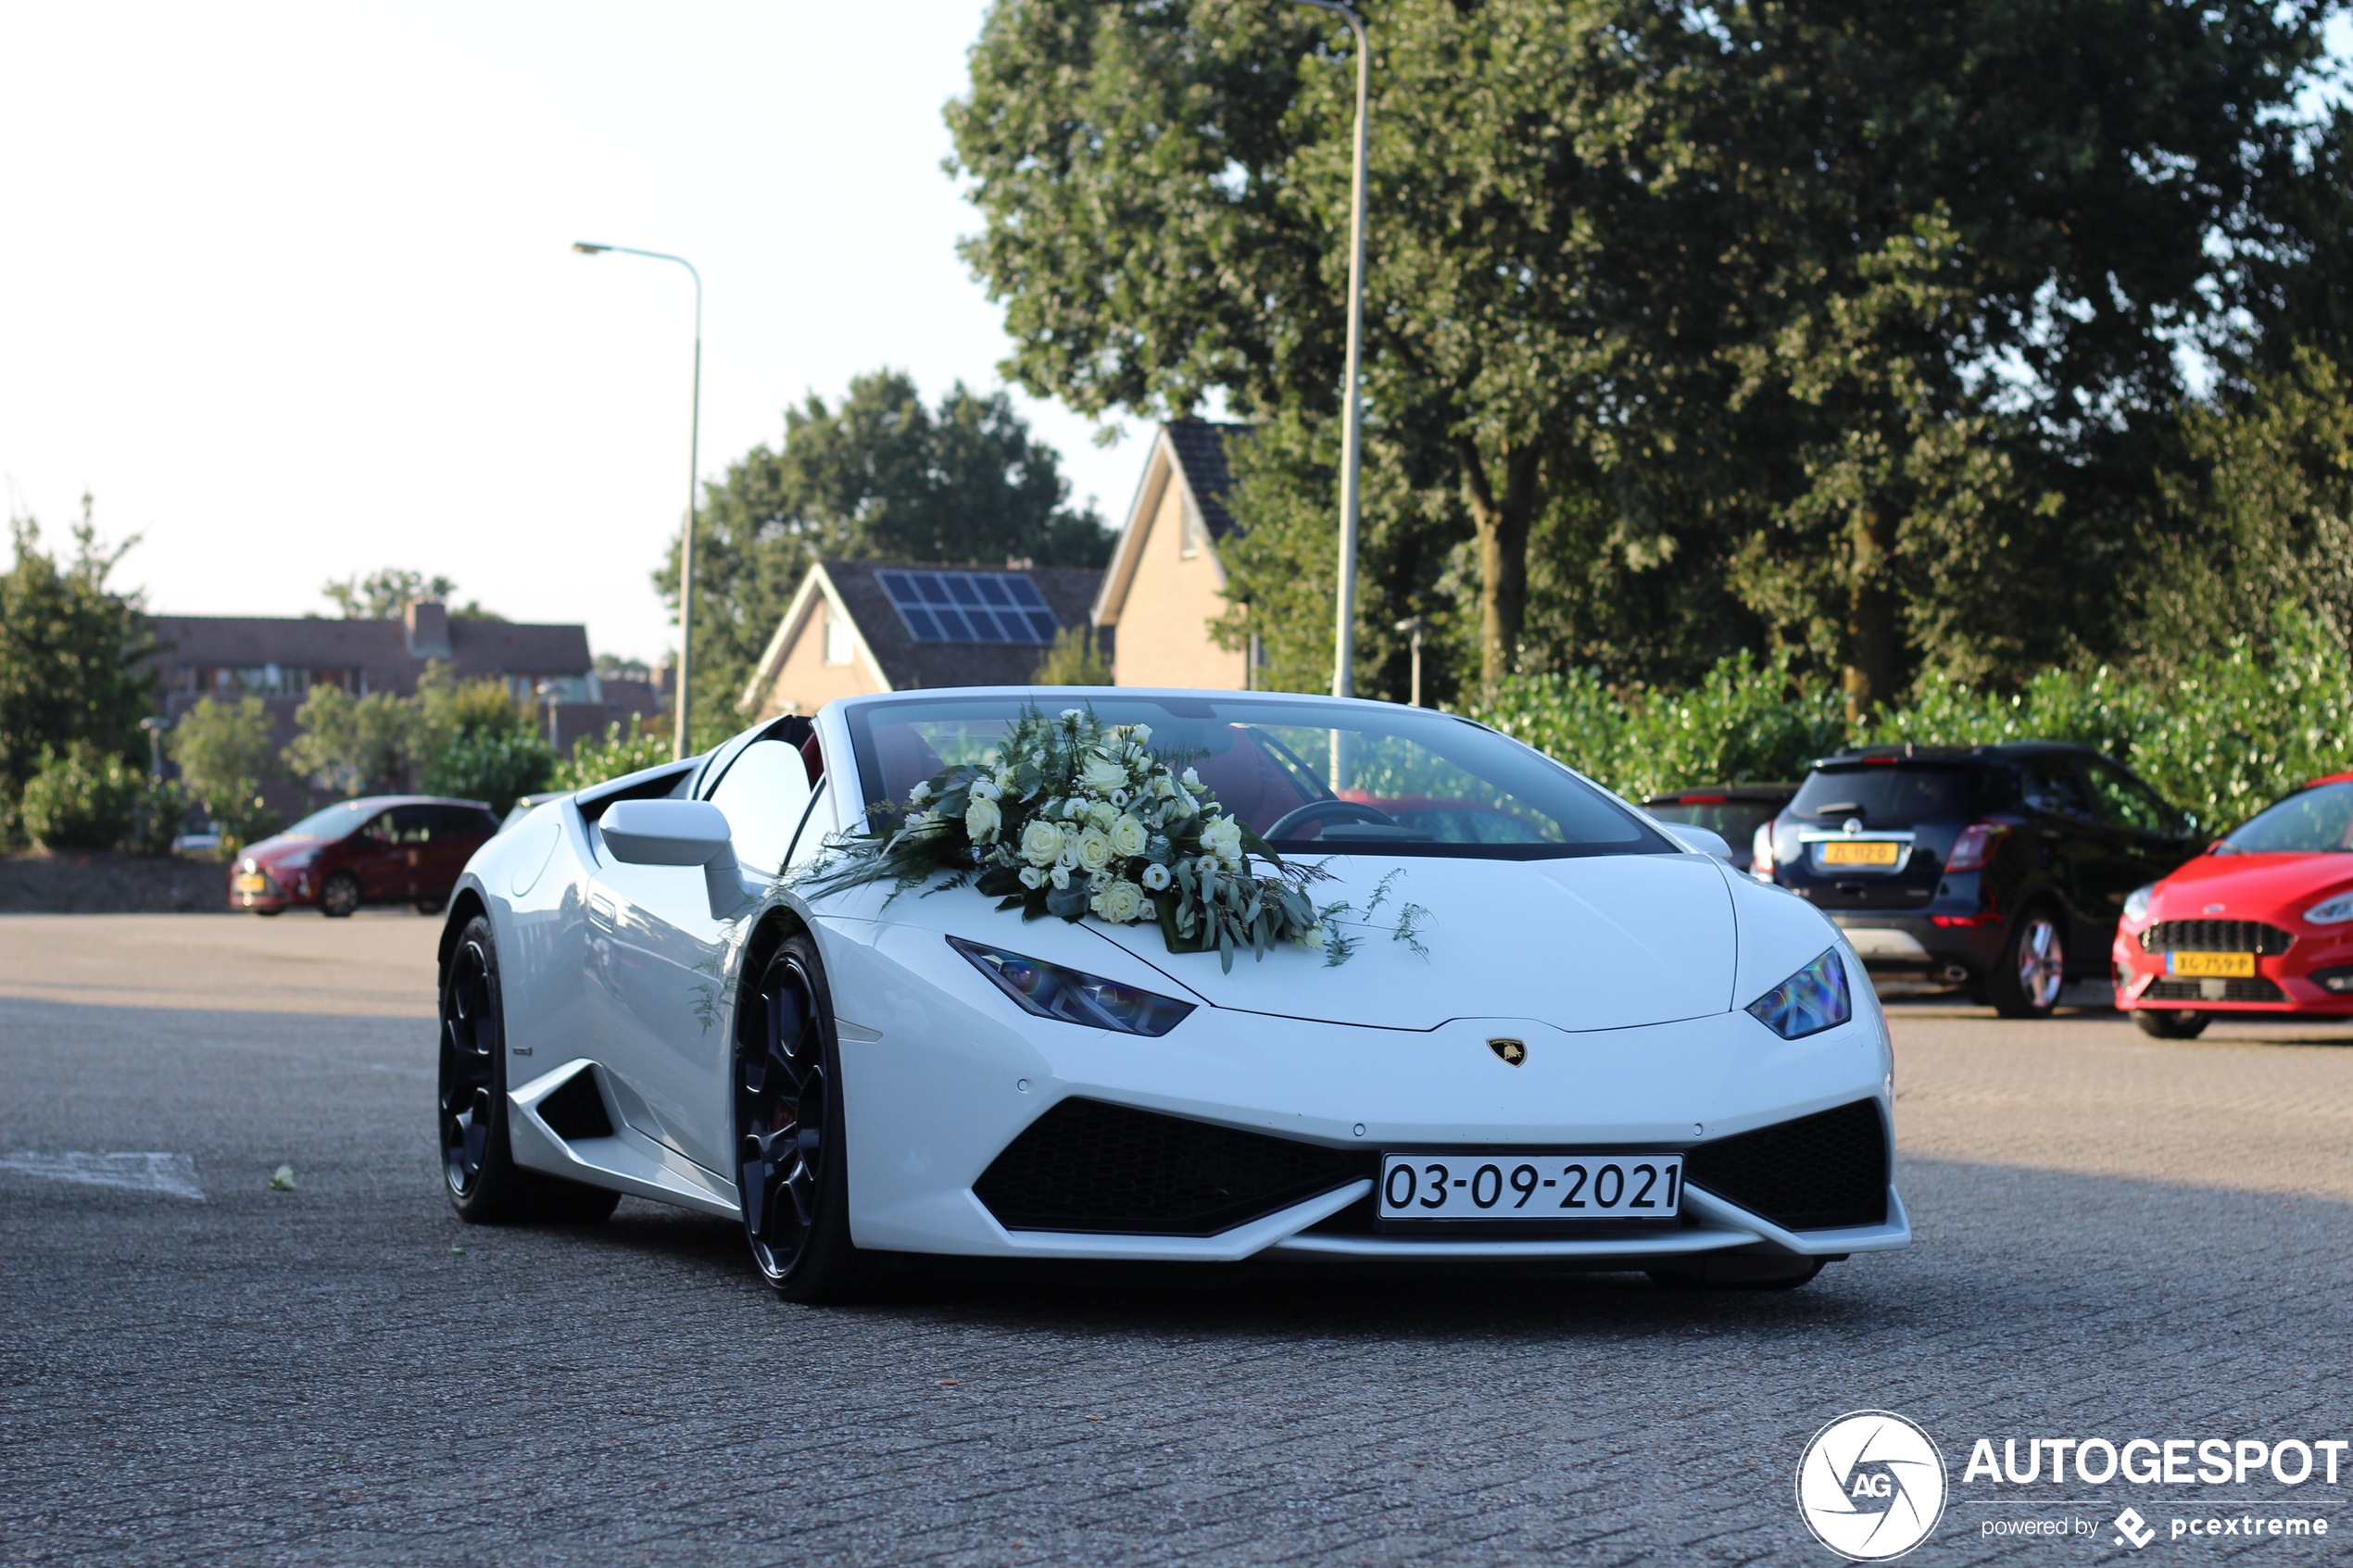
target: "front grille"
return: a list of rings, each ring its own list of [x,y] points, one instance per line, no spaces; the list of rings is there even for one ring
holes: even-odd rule
[[[2294,933],[2261,922],[2218,920],[2181,920],[2158,922],[2143,932],[2138,940],[2145,952],[2194,951],[2252,952],[2265,957],[2285,954],[2295,940]]]
[[[1889,1174],[1886,1135],[1877,1103],[1869,1099],[1693,1147],[1685,1156],[1685,1180],[1792,1231],[1884,1224]]]
[[[1371,1156],[1203,1123],[1083,1098],[1070,1098],[1051,1109],[1002,1151],[975,1185],[973,1191],[1007,1229],[1155,1235],[1210,1236],[1373,1173]]]
[[[2251,1003],[2280,1002],[2287,999],[2277,985],[2268,978],[2202,979],[2161,979],[2152,984],[2144,995],[2144,1000],[2196,1002],[2203,1001],[2245,1002]]]

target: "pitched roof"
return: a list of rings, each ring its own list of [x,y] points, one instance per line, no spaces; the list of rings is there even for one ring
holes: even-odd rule
[[[409,653],[405,622],[396,620],[348,620],[320,617],[228,617],[162,615],[150,619],[155,636],[170,646],[157,659],[167,666],[254,667],[271,664],[295,668],[364,670],[369,689],[410,693],[426,662]],[[455,619],[448,623],[452,667],[461,680],[488,676],[585,674],[593,664],[585,626]]]
[[[1027,684],[1043,651],[1038,645],[987,643],[928,643],[915,640],[875,574],[886,570],[916,570],[947,574],[1002,569],[953,568],[924,563],[829,558],[818,562],[893,690],[925,687]],[[1034,568],[1026,570],[1062,627],[1084,626],[1101,574],[1096,570]]]
[[[1213,541],[1221,541],[1236,526],[1224,500],[1231,483],[1227,444],[1230,439],[1250,434],[1254,427],[1245,423],[1182,420],[1166,422],[1164,429]]]

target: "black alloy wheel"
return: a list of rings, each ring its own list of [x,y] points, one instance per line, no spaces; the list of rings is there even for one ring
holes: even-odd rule
[[[2040,903],[2027,908],[2014,922],[2002,957],[1986,981],[1986,992],[1998,1015],[2012,1019],[2045,1019],[2053,1015],[2065,987],[2067,953],[2063,917],[2051,904]]]
[[[2131,1010],[2133,1022],[2145,1034],[2158,1039],[2183,1040],[2196,1038],[2204,1032],[2210,1021],[2209,1015],[2191,1010],[2166,1010],[2139,1008]]]
[[[849,1236],[838,1060],[829,1000],[814,945],[806,935],[796,935],[773,956],[737,1010],[734,1085],[739,1200],[749,1250],[763,1278],[788,1299],[812,1304],[851,1299],[862,1293],[864,1268]]]
[[[361,886],[356,875],[346,871],[338,871],[329,874],[321,885],[319,903],[321,913],[329,918],[347,918],[355,912],[361,903]]]
[[[438,1123],[446,1191],[459,1216],[470,1223],[593,1223],[610,1215],[620,1194],[518,1167],[512,1160],[508,1130],[502,996],[491,924],[485,916],[469,921],[444,968],[442,975]]]

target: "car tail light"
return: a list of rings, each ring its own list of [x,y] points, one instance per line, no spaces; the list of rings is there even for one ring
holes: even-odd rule
[[[1972,871],[1983,868],[1991,858],[1997,840],[2010,830],[2007,824],[1979,822],[1966,826],[1957,837],[1946,861],[1945,870],[1953,872]]]
[[[1773,831],[1774,822],[1768,820],[1757,825],[1753,836],[1751,872],[1754,876],[1763,880],[1771,880],[1775,872]]]

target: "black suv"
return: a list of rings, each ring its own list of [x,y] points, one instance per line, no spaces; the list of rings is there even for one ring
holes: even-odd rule
[[[2054,1010],[2067,979],[2105,975],[2120,908],[2132,890],[2160,879],[2197,851],[2193,822],[2120,764],[2085,746],[2039,741],[1966,747],[1878,746],[1821,759],[1771,827],[1771,864],[1751,868],[1830,913],[1873,972],[1959,985],[2007,1017],[2044,1017]]]

